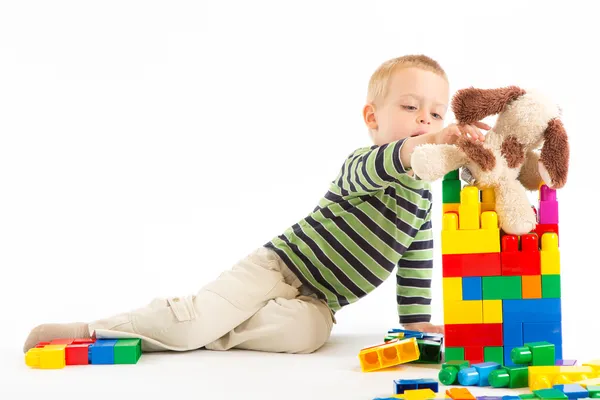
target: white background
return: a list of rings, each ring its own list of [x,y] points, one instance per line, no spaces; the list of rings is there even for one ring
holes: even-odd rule
[[[565,353],[600,359],[600,349],[591,338],[598,334],[600,323],[590,305],[596,303],[598,285],[597,228],[600,224],[597,209],[598,90],[597,43],[600,31],[596,17],[582,2],[518,1],[487,2],[349,1],[253,2],[159,1],[0,1],[0,292],[2,369],[19,372],[18,386],[35,379],[23,364],[21,347],[31,327],[44,322],[88,321],[147,304],[153,297],[190,294],[311,211],[351,150],[371,144],[361,117],[368,79],[380,62],[403,54],[424,53],[438,60],[449,75],[452,92],[467,86],[489,88],[512,85],[543,90],[561,105],[572,151],[568,185],[559,192]],[[333,335],[368,333],[378,338],[397,323],[394,276],[365,299],[340,311]],[[440,250],[437,246],[433,306],[435,323],[442,323]],[[441,228],[441,184],[435,183],[435,229]],[[349,352],[347,369],[356,369],[358,349],[371,343],[358,342]]]

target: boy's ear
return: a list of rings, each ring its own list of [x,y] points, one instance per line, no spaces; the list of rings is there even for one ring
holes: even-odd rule
[[[524,94],[526,91],[516,86],[509,86],[504,88],[492,89],[479,89],[471,87],[457,91],[452,101],[452,109],[458,122],[462,124],[469,124],[480,121],[488,116],[500,113],[508,103]]]
[[[378,128],[378,126],[375,115],[375,111],[374,107],[370,104],[366,104],[363,108],[363,118],[366,125],[369,129],[373,129],[373,130]]]

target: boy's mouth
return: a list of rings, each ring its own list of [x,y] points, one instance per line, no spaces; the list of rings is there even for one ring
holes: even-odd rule
[[[413,137],[419,136],[428,132],[422,130],[420,131],[415,132],[413,135],[410,136]]]

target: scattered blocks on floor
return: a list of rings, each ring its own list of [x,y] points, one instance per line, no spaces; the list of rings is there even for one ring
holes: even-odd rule
[[[407,339],[397,340],[391,340],[386,343],[366,348],[360,350],[359,357],[361,368],[363,372],[368,372],[407,363],[419,359],[420,353],[416,338],[412,337]]]

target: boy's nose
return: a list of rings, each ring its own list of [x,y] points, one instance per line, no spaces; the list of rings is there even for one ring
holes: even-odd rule
[[[424,124],[430,124],[430,120],[426,117],[421,117],[418,119],[419,123]]]

